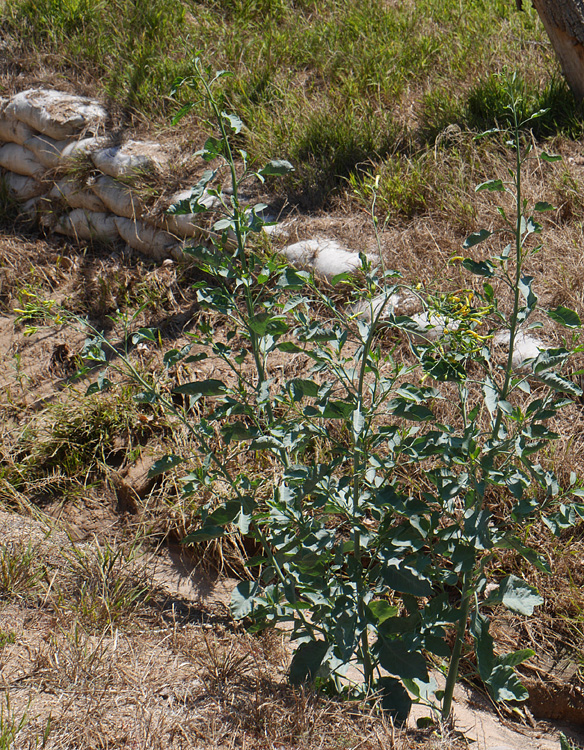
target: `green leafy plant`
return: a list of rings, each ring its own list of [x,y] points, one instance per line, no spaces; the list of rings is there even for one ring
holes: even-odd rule
[[[538,306],[532,279],[525,271],[541,230],[522,195],[521,174],[531,146],[523,140],[515,80],[506,79],[512,123],[509,145],[516,157],[509,181],[491,180],[476,188],[510,196],[514,210],[500,206],[501,229],[475,231],[465,242],[466,250],[507,235],[511,241],[491,259],[460,258],[465,269],[485,280],[481,292],[437,293],[427,297],[412,289],[425,311],[415,318],[393,313],[394,299],[404,291],[398,273],[362,261],[362,278],[335,277],[362,304],[359,312],[345,313],[309,273],[292,269],[257,250],[249,238],[262,230],[265,205],[242,206],[240,188],[247,179],[263,180],[289,172],[291,164],[274,160],[254,171],[244,151],[234,147],[244,125],[228,108],[218,88],[226,73],[215,74],[196,58],[193,75],[176,83],[196,91],[208,105],[218,133],[208,139],[199,155],[214,166],[171,213],[197,213],[208,209],[203,199],[208,193],[220,206],[212,243],[189,250],[207,277],[196,286],[199,303],[205,312],[187,346],[164,353],[165,368],[219,359],[227,376],[180,382],[171,393],[139,372],[127,354],[110,363],[138,385],[137,401],[158,406],[181,421],[194,442],[193,454],[165,454],[149,471],[152,477],[185,464],[190,472],[180,477],[185,495],[203,497],[200,525],[183,540],[188,545],[223,537],[236,527],[255,544],[256,552],[247,562],[254,579],[240,583],[232,594],[232,614],[256,632],[287,622],[296,647],[289,673],[292,684],[308,682],[343,695],[376,697],[396,721],[405,721],[413,700],[428,702],[449,718],[454,688],[470,635],[475,671],[496,700],[523,700],[527,697],[514,668],[534,653],[528,649],[499,655],[489,629],[492,607],[500,606],[529,617],[543,599],[520,575],[497,568],[502,554],[510,552],[546,573],[548,562],[527,542],[524,528],[542,520],[555,534],[584,518],[583,491],[573,475],[566,489],[536,458],[556,436],[546,423],[581,390],[560,372],[571,350],[546,349],[516,365],[519,336]],[[106,337],[93,329],[83,354],[89,364],[108,365]],[[383,337],[387,324],[407,338],[412,356],[407,359]],[[559,307],[548,312],[550,319],[574,329],[581,325],[575,312]],[[490,346],[495,331],[508,337],[508,355],[500,362]],[[279,366],[282,356],[296,356],[301,375],[285,378]],[[159,343],[155,331],[140,328],[131,341]],[[432,664],[444,670],[445,686],[440,690],[428,667]],[[112,386],[103,371],[90,392]],[[495,497],[505,497],[507,512],[494,512]],[[220,186],[223,173],[228,175],[229,194]],[[534,212],[549,210],[548,203],[538,202]],[[187,103],[177,115],[176,122],[193,106]],[[242,448],[254,461],[242,463]],[[378,232],[373,191],[372,215]]]
[[[221,534],[233,520],[257,541],[262,551],[248,564],[258,570],[254,581],[241,583],[234,592],[232,611],[237,618],[250,617],[256,630],[287,620],[294,622],[293,639],[299,643],[290,669],[291,682],[333,683],[337,691],[347,690],[346,671],[351,662],[359,665],[364,690],[381,692],[382,705],[405,718],[413,697],[428,699],[434,691],[425,654],[449,661],[441,714],[448,718],[467,631],[473,636],[478,673],[497,700],[524,700],[527,695],[513,669],[532,654],[528,649],[498,657],[489,630],[489,610],[498,603],[519,614],[530,615],[542,599],[534,589],[515,574],[503,576],[489,595],[485,596],[488,572],[500,550],[511,549],[544,571],[548,563],[523,542],[522,525],[543,514],[553,531],[582,517],[584,506],[561,501],[581,492],[575,485],[563,491],[554,475],[531,458],[556,436],[544,424],[580,390],[557,370],[571,354],[568,350],[547,350],[528,362],[531,375],[546,387],[526,404],[513,396],[531,392],[530,377],[514,369],[517,335],[538,304],[530,279],[523,270],[526,261],[538,248],[529,243],[542,229],[528,213],[521,191],[521,170],[530,148],[522,140],[515,80],[506,81],[516,163],[509,186],[495,179],[476,189],[511,193],[516,215],[510,220],[502,207],[499,211],[512,242],[491,261],[462,260],[467,270],[508,286],[512,293],[511,309],[503,311],[491,282],[485,282],[479,308],[451,297],[435,299],[427,315],[435,315],[444,331],[437,341],[418,336],[411,347],[419,360],[414,365],[402,365],[379,345],[378,324],[397,287],[392,273],[364,267],[369,315],[350,323],[323,294],[319,294],[331,317],[326,324],[311,318],[306,292],[311,283],[302,273],[284,271],[262,312],[261,334],[252,337],[259,305],[249,306],[249,276],[245,284],[248,342],[258,365],[257,404],[251,404],[238,370],[239,392],[220,382],[192,383],[179,388],[199,400],[204,395],[214,398],[208,420],[221,422],[225,443],[245,441],[249,450],[266,453],[281,466],[271,497],[258,505],[246,476],[229,477],[236,496],[218,510],[203,512],[202,527],[184,540],[191,543]],[[287,381],[271,395],[265,358],[274,350],[304,355],[312,361],[312,377]],[[459,412],[455,425],[439,425],[430,405],[445,397],[440,388],[407,382],[419,367],[436,382],[453,383]],[[487,344],[490,337],[476,331],[487,314],[495,327],[509,332],[508,357],[503,364],[496,363]],[[215,313],[237,309],[237,284],[206,288],[200,294]],[[486,499],[491,489],[510,494],[514,501],[509,517],[496,518]],[[241,271],[218,255],[206,268],[218,280]],[[430,492],[402,471],[418,463],[427,464],[426,478],[435,488]],[[548,316],[571,327],[581,324],[575,313],[559,307]],[[331,442],[330,457],[318,463],[309,460],[316,442]],[[390,316],[392,325],[414,333],[420,323],[411,318]],[[470,234],[464,246],[469,249],[494,235],[490,230]],[[292,331],[280,313],[285,309],[296,323]],[[225,418],[236,413],[241,420],[227,429]],[[237,228],[241,216],[236,205],[230,226]],[[548,211],[548,204],[539,202],[534,210]],[[340,425],[339,438],[332,437],[334,424]],[[222,129],[221,147],[224,155],[226,131]],[[447,634],[455,631],[452,649]],[[471,361],[479,372],[470,374]],[[279,340],[291,332],[293,340]]]

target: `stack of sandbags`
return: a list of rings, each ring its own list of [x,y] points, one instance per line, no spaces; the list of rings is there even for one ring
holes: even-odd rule
[[[38,222],[45,230],[67,235],[79,240],[110,242],[123,241],[131,247],[157,260],[182,256],[183,241],[208,237],[211,230],[201,227],[201,210],[221,208],[221,199],[197,187],[171,196],[168,206],[182,204],[188,213],[157,213],[147,210],[136,187],[138,182],[150,189],[146,180],[169,159],[159,143],[129,140],[122,144],[112,144],[106,133],[107,111],[97,102],[84,97],[46,89],[30,89],[8,98],[0,98],[0,176],[9,195],[20,204],[21,212]],[[339,259],[333,247],[333,259],[341,269],[354,268],[356,256]],[[326,265],[331,249],[322,247],[318,254],[318,263]]]
[[[28,203],[29,210],[38,205],[39,197],[45,195],[51,187],[47,172],[55,168],[68,156],[83,135],[95,135],[104,128],[107,112],[98,103],[84,97],[74,96],[65,93],[41,89],[30,89],[7,99],[0,99],[0,167],[3,171],[4,182],[9,193],[16,201]]]
[[[130,141],[122,145],[109,145],[105,136],[107,112],[98,102],[57,91],[41,89],[29,89],[10,98],[0,99],[0,172],[9,195],[20,204],[22,212],[38,220],[46,229],[84,240],[98,240],[108,242],[123,240],[132,247],[157,259],[179,254],[178,247],[180,239],[188,234],[166,232],[154,223],[143,220],[143,206],[127,183],[137,173],[145,173],[161,165],[165,157],[162,147],[157,143]]]

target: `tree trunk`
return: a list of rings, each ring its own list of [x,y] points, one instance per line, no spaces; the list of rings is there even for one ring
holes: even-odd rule
[[[567,82],[577,100],[584,100],[584,0],[532,0],[558,57]]]

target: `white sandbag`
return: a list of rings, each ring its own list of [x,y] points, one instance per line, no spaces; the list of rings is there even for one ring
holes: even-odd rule
[[[61,152],[61,159],[64,161],[68,159],[73,160],[78,157],[92,152],[102,147],[104,142],[104,138],[98,137],[90,137],[78,140],[70,141]]]
[[[302,266],[312,266],[314,262],[319,249],[319,243],[315,240],[304,240],[285,247],[280,251],[285,257],[295,265]]]
[[[106,207],[99,197],[89,190],[79,184],[76,180],[65,178],[55,183],[48,194],[49,198],[63,201],[72,208],[80,208],[89,211],[102,212],[106,212]]]
[[[549,348],[545,343],[536,337],[521,331],[517,331],[514,341],[514,347],[512,359],[512,366],[514,370],[526,370],[531,360],[537,358],[541,352]],[[493,338],[493,343],[503,347],[508,351],[509,347],[510,335],[509,331],[503,331],[496,334]]]
[[[106,110],[97,102],[84,97],[72,95],[59,91],[40,89],[29,89],[12,97],[5,109],[5,114],[18,120],[48,136],[59,140],[68,138],[86,131],[94,133],[105,123],[107,116]]]
[[[34,178],[7,171],[2,176],[10,196],[19,201],[25,201],[40,195],[46,190],[46,185],[44,185]]]
[[[102,172],[112,177],[118,177],[127,175],[137,171],[151,171],[166,161],[162,146],[154,142],[139,142],[130,140],[124,144],[94,151],[91,155],[92,160],[96,168]]]
[[[0,167],[12,172],[23,175],[40,178],[46,170],[30,150],[20,145],[13,143],[8,143],[0,147]]]
[[[8,117],[3,114],[0,114],[0,142],[9,142],[24,145],[25,142],[35,134],[34,131],[22,122],[14,118]]]
[[[91,189],[96,196],[103,202],[107,209],[118,216],[133,219],[141,216],[142,212],[142,207],[139,201],[132,193],[130,188],[108,176],[102,175],[91,185]]]
[[[363,300],[349,307],[347,311],[352,316],[371,322],[372,318],[378,320],[383,320],[396,313],[401,301],[403,295],[395,293],[390,295],[382,294],[378,295],[370,300]]]
[[[127,218],[116,217],[115,222],[119,233],[123,240],[132,248],[139,251],[148,256],[158,260],[165,258],[172,254],[172,250],[177,246],[176,238],[166,232],[157,229],[139,220],[135,221]]]
[[[314,261],[314,270],[319,273],[329,278],[342,273],[351,273],[361,268],[362,264],[360,254],[346,250],[340,244],[333,240],[319,241],[319,247],[318,252]],[[377,257],[368,255],[367,259],[375,264]]]
[[[40,215],[43,211],[43,209],[48,209],[50,204],[48,202],[45,196],[37,196],[26,201],[19,206],[19,213],[24,216],[25,216],[34,221],[38,220]]]
[[[26,141],[24,145],[31,151],[39,162],[46,167],[51,169],[57,167],[60,163],[62,152],[71,142],[67,140],[56,140],[42,134],[33,136]]]
[[[68,214],[60,218],[53,228],[55,232],[74,237],[78,239],[91,240],[97,240],[107,242],[112,242],[119,239],[119,234],[116,226],[114,217],[107,213],[86,211],[82,209],[75,209]]]

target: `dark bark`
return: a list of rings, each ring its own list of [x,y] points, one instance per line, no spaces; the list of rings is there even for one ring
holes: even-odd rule
[[[559,60],[567,82],[576,98],[580,100],[584,99],[584,0],[531,0],[541,19]]]

